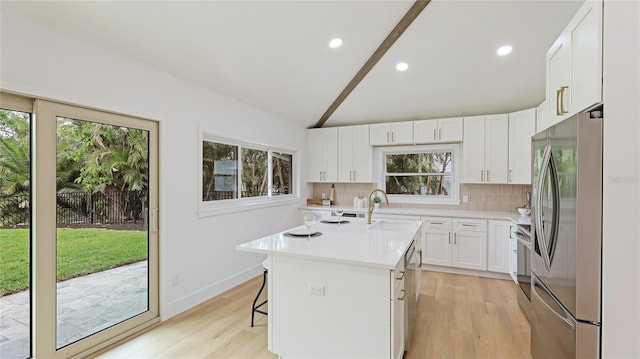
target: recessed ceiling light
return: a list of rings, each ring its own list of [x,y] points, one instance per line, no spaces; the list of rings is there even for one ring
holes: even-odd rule
[[[343,42],[344,41],[340,38],[333,38],[329,43],[330,48],[337,48],[341,46]]]
[[[508,45],[506,45],[501,47],[497,50],[497,54],[500,56],[504,56],[510,54],[512,51],[512,47]]]
[[[405,62],[401,62],[396,65],[396,69],[399,71],[406,71],[408,68],[408,64]]]

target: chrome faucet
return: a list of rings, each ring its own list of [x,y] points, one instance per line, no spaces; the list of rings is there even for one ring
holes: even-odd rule
[[[376,189],[371,192],[369,196],[368,211],[367,223],[371,225],[371,221],[372,213],[374,208],[372,198],[373,194],[377,192],[381,192],[384,196],[385,201],[388,205],[389,203],[387,195],[387,194],[384,190],[380,189]]]

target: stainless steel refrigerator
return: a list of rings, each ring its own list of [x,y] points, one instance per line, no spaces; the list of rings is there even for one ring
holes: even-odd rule
[[[602,197],[602,111],[593,111],[575,115],[532,137],[532,196],[532,231],[534,248],[531,252],[532,285],[531,350],[533,358],[598,358],[600,353],[601,299]]]

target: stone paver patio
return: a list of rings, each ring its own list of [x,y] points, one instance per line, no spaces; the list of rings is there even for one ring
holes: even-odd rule
[[[57,301],[57,346],[61,347],[134,316],[147,310],[148,306],[147,294],[148,282],[147,260],[57,283],[58,296]],[[29,290],[0,297],[0,357],[10,359],[27,357],[29,353]]]

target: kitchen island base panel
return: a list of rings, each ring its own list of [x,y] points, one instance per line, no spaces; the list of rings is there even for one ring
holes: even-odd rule
[[[271,255],[271,268],[269,272],[269,298],[270,308],[269,335],[270,351],[277,354],[282,358],[339,358],[391,358],[391,296],[390,275],[394,272],[384,269],[275,255]]]

